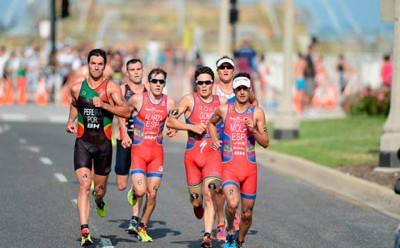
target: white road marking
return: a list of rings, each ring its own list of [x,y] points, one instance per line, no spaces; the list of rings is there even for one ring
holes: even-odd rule
[[[114,248],[114,246],[112,244],[110,239],[106,238],[101,238],[101,246],[104,248]]]
[[[63,174],[59,173],[55,173],[54,175],[60,182],[65,183],[69,181],[67,179]]]
[[[49,158],[45,157],[41,157],[39,158],[42,163],[46,165],[52,165],[53,163]]]
[[[5,121],[11,121],[24,122],[28,121],[28,119],[27,115],[23,114],[19,114],[7,113],[8,114],[3,114],[1,119]]]
[[[27,144],[27,140],[24,138],[20,138],[19,141],[20,144]]]
[[[69,118],[64,115],[52,115],[50,116],[49,117],[49,121],[52,123],[67,123],[67,119]]]
[[[40,148],[35,146],[28,146],[27,149],[32,152],[37,153],[41,152],[40,151]]]
[[[10,128],[11,127],[7,124],[3,124],[5,125],[0,125],[0,134],[1,134],[9,130]]]

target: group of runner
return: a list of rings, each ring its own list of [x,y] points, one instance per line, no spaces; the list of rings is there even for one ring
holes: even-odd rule
[[[81,246],[93,244],[89,229],[89,196],[93,179],[94,187],[91,194],[94,198],[98,215],[104,217],[107,212],[107,205],[104,200],[112,157],[111,128],[113,116],[117,116],[120,131],[117,143],[115,170],[118,190],[126,190],[130,175],[132,184],[128,193],[128,201],[132,207],[132,215],[128,228],[129,232],[137,235],[142,242],[149,242],[153,240],[147,233],[147,225],[156,206],[156,198],[163,174],[164,154],[162,143],[163,139],[164,126],[168,127],[165,135],[172,137],[180,130],[188,131],[188,138],[184,160],[188,190],[195,216],[199,219],[204,219],[204,235],[200,247],[212,247],[212,233],[216,215],[217,219],[216,237],[218,241],[225,242],[225,247],[241,247],[251,224],[257,188],[257,169],[255,153],[255,142],[266,148],[269,142],[264,111],[258,105],[251,88],[251,77],[246,73],[239,73],[234,77],[235,60],[225,56],[216,61],[219,82],[215,82],[214,72],[210,67],[200,66],[195,73],[196,92],[183,96],[176,106],[175,100],[162,93],[167,81],[167,72],[160,68],[151,69],[147,77],[147,82],[143,83],[143,65],[140,59],[131,59],[126,64],[127,81],[121,86],[103,75],[107,59],[105,51],[101,49],[90,50],[87,58],[89,74],[86,80],[76,82],[71,88],[72,101],[66,131],[77,135],[74,151],[74,166],[79,185],[77,204],[81,230]],[[142,204],[144,204],[141,217],[139,216]],[[185,123],[178,119],[183,115]]]

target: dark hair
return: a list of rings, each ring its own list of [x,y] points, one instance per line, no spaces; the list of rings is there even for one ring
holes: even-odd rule
[[[153,74],[158,75],[158,74],[162,74],[164,77],[164,79],[167,79],[167,72],[165,71],[161,68],[155,68],[151,70],[148,75],[148,81],[150,81],[150,78],[151,80]]]
[[[249,74],[245,72],[241,72],[241,73],[236,74],[233,79],[235,79],[239,77],[245,77],[249,79],[251,82],[251,78]]]
[[[389,61],[390,59],[390,55],[389,54],[385,54],[383,58],[385,62],[386,61]]]
[[[143,64],[141,60],[136,58],[133,58],[131,59],[126,62],[126,68],[128,71],[128,66],[131,64],[140,63],[143,67]]]
[[[195,80],[197,80],[198,76],[202,74],[207,74],[211,76],[213,81],[214,81],[214,73],[212,69],[210,67],[206,66],[202,66],[198,68],[195,72]]]
[[[104,60],[104,64],[108,63],[107,62],[107,57],[106,52],[102,49],[94,49],[90,51],[87,58],[87,62],[89,63],[91,57],[94,56],[101,56]]]

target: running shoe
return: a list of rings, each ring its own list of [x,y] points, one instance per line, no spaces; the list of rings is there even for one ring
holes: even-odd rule
[[[133,206],[136,204],[137,200],[137,198],[132,187],[131,187],[129,191],[128,190],[127,198],[130,205]]]
[[[197,207],[193,207],[194,213],[197,219],[202,219],[204,215],[204,209],[202,205],[201,205]]]
[[[232,234],[231,234],[227,232],[226,239],[225,243],[224,248],[236,248],[236,232]]]
[[[201,248],[211,248],[212,246],[212,237],[210,233],[205,233],[201,244]]]
[[[96,199],[96,192],[94,191],[92,191],[92,194],[95,200],[96,206],[96,211],[100,217],[105,217],[107,213],[107,205],[103,198],[102,201],[100,204],[97,204]]]
[[[137,221],[133,219],[131,219],[128,226],[127,232],[130,234],[138,235],[138,229],[139,225]]]
[[[88,228],[85,228],[81,230],[81,246],[85,246],[92,245],[93,243],[93,242],[90,235],[89,230]]]
[[[138,237],[140,241],[145,242],[151,242],[153,241],[151,237],[147,234],[146,229],[146,227],[144,226],[139,226],[138,229]]]
[[[234,227],[236,231],[239,231],[240,223],[241,219],[238,209],[235,214],[234,221]]]
[[[91,180],[91,185],[90,190],[94,190],[94,180]]]
[[[236,248],[243,248],[243,243],[245,242],[240,242],[237,236],[236,241]]]
[[[221,224],[217,226],[216,231],[216,237],[219,242],[225,242],[226,238],[226,229],[225,224]]]

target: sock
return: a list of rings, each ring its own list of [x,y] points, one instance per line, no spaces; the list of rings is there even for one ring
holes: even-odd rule
[[[89,229],[89,228],[88,224],[85,224],[81,225],[81,230],[85,229],[85,228]]]

